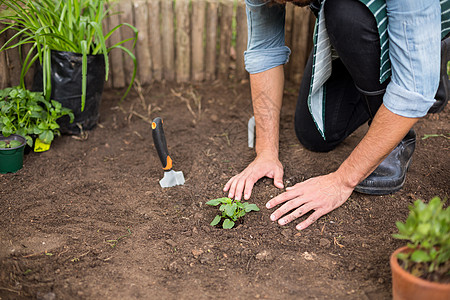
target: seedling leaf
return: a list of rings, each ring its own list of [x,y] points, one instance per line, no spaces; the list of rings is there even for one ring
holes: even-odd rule
[[[221,203],[223,203],[222,199],[225,199],[223,198],[216,198],[218,199],[213,199],[205,203],[208,205],[212,206],[216,206],[220,204]]]
[[[256,204],[249,204],[245,206],[245,212],[256,211],[260,211],[260,210],[257,206]]]
[[[221,218],[221,217],[220,215],[216,215],[216,216],[210,224],[211,226],[215,226],[216,225],[220,222]]]
[[[411,256],[411,260],[415,262],[428,262],[430,260],[430,256],[425,252],[421,250],[417,250],[413,252]]]
[[[229,219],[226,219],[223,223],[223,228],[226,229],[231,229],[235,224],[234,222]]]

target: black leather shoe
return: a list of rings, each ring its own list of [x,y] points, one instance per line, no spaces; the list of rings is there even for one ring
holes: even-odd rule
[[[447,73],[447,65],[450,59],[450,36],[448,36],[441,41],[441,58],[440,79],[439,86],[437,92],[435,96],[435,102],[429,110],[428,113],[438,113],[442,111],[446,105],[450,97],[450,82],[449,77]]]
[[[369,176],[356,186],[355,191],[366,194],[375,195],[386,195],[400,190],[403,186],[406,178],[406,174],[412,159],[412,155],[415,149],[416,135],[412,128],[409,132],[398,145],[389,155]]]

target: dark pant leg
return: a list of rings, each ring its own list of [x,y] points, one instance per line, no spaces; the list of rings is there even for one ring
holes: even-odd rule
[[[320,135],[309,112],[307,101],[309,91],[312,67],[310,58],[307,64],[300,89],[296,111],[295,126],[297,135],[301,143],[307,148],[314,151],[328,151],[333,149],[355,130],[373,116],[381,104],[387,82],[379,84],[380,54],[380,44],[375,19],[366,6],[357,0],[331,0],[326,2],[325,9],[326,24],[331,44],[341,58],[333,61],[332,66],[332,74],[326,83],[325,126],[325,141]]]
[[[336,50],[339,56],[351,75],[356,87],[364,96],[367,109],[372,119],[381,104],[389,80],[386,80],[382,85],[379,81],[380,63],[380,40],[376,21],[369,9],[358,0],[334,0],[332,1],[327,1],[324,8],[325,12],[327,29],[331,43]]]
[[[325,141],[317,128],[312,116],[309,110],[307,101],[308,97],[311,76],[312,64],[312,55],[310,55],[304,73],[300,89],[295,116],[295,128],[297,136],[303,146],[312,151],[323,152],[329,151],[333,149],[355,130],[367,121],[369,117],[363,103],[363,99],[361,94],[355,87],[349,73],[339,59],[333,60],[332,65],[333,71],[329,79],[326,84],[326,92],[327,98],[325,104],[325,131],[326,139]]]

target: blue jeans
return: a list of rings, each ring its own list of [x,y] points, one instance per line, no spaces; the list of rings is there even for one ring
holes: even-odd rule
[[[318,131],[308,109],[307,99],[309,91],[312,67],[312,57],[308,61],[302,81],[296,110],[295,125],[297,136],[302,144],[307,148],[314,151],[329,151],[333,149],[356,129],[374,116],[378,108],[382,103],[394,113],[407,117],[422,117],[433,103],[439,81],[440,35],[440,15],[439,2],[435,1],[437,5],[423,3],[420,12],[414,10],[418,7],[408,8],[389,7],[389,2],[399,2],[392,0],[388,0],[390,49],[390,55],[392,67],[392,75],[390,79],[381,84],[379,80],[380,60],[380,42],[375,19],[365,5],[356,0],[327,0],[324,8],[326,25],[331,44],[340,57],[332,62],[332,73],[326,84],[325,119],[325,127],[326,141]],[[409,14],[395,12],[395,9],[415,11]],[[435,33],[424,30],[424,25],[436,29]],[[436,17],[437,21],[431,22]],[[427,25],[421,23],[426,21]]]

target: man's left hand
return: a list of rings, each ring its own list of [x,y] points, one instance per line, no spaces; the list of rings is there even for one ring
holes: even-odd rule
[[[295,229],[303,230],[313,223],[322,216],[342,205],[350,196],[354,189],[346,185],[342,179],[335,173],[331,173],[327,175],[315,177],[287,188],[285,192],[267,202],[266,207],[270,209],[282,203],[285,203],[271,214],[270,219],[274,221],[278,220],[279,225],[284,225],[304,215],[313,210],[314,212],[305,220],[297,225]]]

